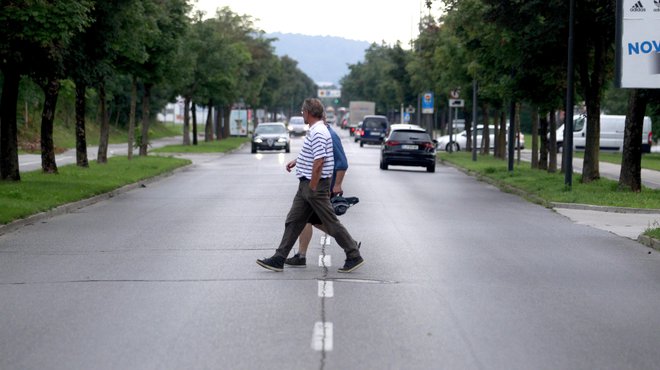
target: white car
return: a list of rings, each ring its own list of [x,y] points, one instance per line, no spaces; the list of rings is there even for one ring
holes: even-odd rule
[[[437,149],[442,150],[449,151],[450,145],[454,144],[452,145],[452,151],[456,151],[465,150],[467,142],[467,131],[462,131],[453,135],[452,136],[453,141],[450,141],[450,136],[448,135],[443,136],[437,139]],[[477,125],[477,144],[480,148],[482,139],[483,125]],[[489,138],[489,146],[491,149],[494,148],[494,126],[489,126],[490,133]],[[524,136],[521,132],[519,135],[520,143],[520,148],[524,150]]]
[[[309,130],[309,126],[305,123],[303,117],[299,116],[293,116],[289,121],[288,125],[288,129],[290,136],[302,136],[306,135],[307,131]]]

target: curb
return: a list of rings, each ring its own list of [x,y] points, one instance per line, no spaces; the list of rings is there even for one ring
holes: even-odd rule
[[[660,251],[660,240],[652,238],[648,236],[642,234],[638,236],[637,241],[642,244],[655,250]]]
[[[438,160],[441,164],[452,167],[466,174],[474,177],[478,180],[493,185],[506,192],[517,195],[531,202],[554,210],[556,208],[583,210],[589,210],[601,212],[623,213],[636,214],[660,214],[660,209],[646,209],[622,207],[604,206],[571,203],[549,202],[503,182],[482,175],[474,171],[468,170],[464,168],[443,160],[439,158]],[[660,240],[649,237],[641,233],[636,240],[641,244],[656,250],[660,251]]]
[[[23,227],[31,225],[55,216],[74,212],[80,209],[138,188],[146,187],[146,185],[159,181],[165,178],[187,169],[193,165],[189,164],[165,173],[141,180],[135,183],[129,184],[102,194],[78,201],[61,205],[50,210],[35,214],[22,219],[16,220],[4,225],[0,225],[0,236],[13,232]]]

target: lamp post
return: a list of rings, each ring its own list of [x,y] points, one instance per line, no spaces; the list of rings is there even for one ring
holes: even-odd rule
[[[567,75],[567,84],[566,105],[564,131],[563,149],[565,152],[565,166],[564,170],[565,178],[565,186],[570,190],[572,189],[573,159],[573,115],[574,93],[574,24],[575,0],[569,0],[569,25],[568,48]]]

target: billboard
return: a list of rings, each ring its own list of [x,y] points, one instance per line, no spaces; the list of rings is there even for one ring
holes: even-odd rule
[[[318,98],[341,98],[341,90],[339,89],[318,89],[317,94]]]
[[[660,88],[660,0],[617,0],[616,71],[615,83],[617,87],[628,88]]]

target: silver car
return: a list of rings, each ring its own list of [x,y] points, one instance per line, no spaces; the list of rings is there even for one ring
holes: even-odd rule
[[[290,136],[305,136],[309,128],[308,125],[304,123],[303,117],[299,116],[294,116],[289,120],[288,129]]]

